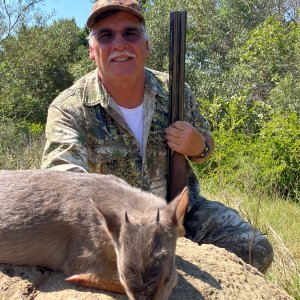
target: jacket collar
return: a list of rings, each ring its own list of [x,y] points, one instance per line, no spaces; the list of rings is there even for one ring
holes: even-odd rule
[[[108,108],[108,106],[113,106],[112,102],[111,97],[108,92],[107,92],[98,75],[98,68],[84,77],[85,82],[83,91],[82,100],[83,104],[87,106],[94,106],[100,104],[103,108]],[[162,97],[166,97],[166,93],[163,88],[161,84],[156,77],[152,70],[145,68],[145,92],[149,92],[155,96],[158,95]]]

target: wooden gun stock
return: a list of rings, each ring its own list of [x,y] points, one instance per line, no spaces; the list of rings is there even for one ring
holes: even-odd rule
[[[170,40],[169,83],[170,105],[170,117],[169,122],[171,124],[178,120],[184,120],[184,108],[185,62],[186,34],[186,27],[187,11],[175,11],[170,13]],[[167,200],[170,201],[182,191],[187,184],[187,164],[186,157],[169,149],[168,152],[168,183]]]

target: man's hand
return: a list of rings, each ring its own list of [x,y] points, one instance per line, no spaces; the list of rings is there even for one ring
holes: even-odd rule
[[[196,156],[200,155],[203,151],[205,147],[205,137],[194,127],[190,123],[183,121],[177,121],[172,124],[165,130],[166,134],[166,138],[168,146],[174,151],[175,151],[186,156]]]

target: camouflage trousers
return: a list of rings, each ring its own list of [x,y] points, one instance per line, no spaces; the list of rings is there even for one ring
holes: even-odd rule
[[[272,262],[274,253],[271,245],[267,238],[258,230],[253,228],[251,225],[243,220],[237,211],[226,206],[219,202],[214,201],[210,201],[202,197],[198,197],[197,201],[193,201],[185,219],[185,223],[186,237],[199,244],[212,244],[234,253],[248,263],[257,268],[260,272],[265,273]]]

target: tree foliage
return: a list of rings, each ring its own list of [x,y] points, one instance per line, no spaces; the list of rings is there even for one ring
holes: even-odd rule
[[[36,14],[36,10],[35,9],[36,5],[43,2],[43,0],[29,0],[25,1],[19,0],[0,0],[0,44],[12,35],[24,24],[29,22],[33,19]]]
[[[0,64],[1,75],[0,80],[0,109],[1,115],[10,118],[25,118],[37,121],[45,121],[46,114],[48,105],[58,93],[72,84],[73,78],[67,67],[79,58],[75,54],[78,48],[83,42],[84,37],[73,21],[65,20],[55,22],[50,26],[38,26],[32,27],[22,26],[15,35],[7,39],[3,44],[3,56],[5,57]]]
[[[152,51],[148,61],[148,67],[168,72],[169,36],[169,14],[171,10],[188,10],[186,66],[186,80],[192,88],[204,115],[210,120],[217,146],[215,154],[206,165],[197,166],[198,175],[212,176],[230,183],[234,182],[241,188],[253,188],[276,192],[299,199],[300,149],[299,141],[300,95],[299,69],[300,65],[300,49],[299,0],[160,0],[142,0],[142,4],[146,19],[146,27],[150,40]],[[2,125],[16,123],[16,134],[25,130],[29,135],[43,128],[47,112],[47,107],[54,97],[80,77],[94,68],[88,57],[87,28],[79,29],[72,20],[62,20],[50,23],[35,9],[35,5],[43,0],[0,0],[0,118]],[[6,153],[0,144],[0,153]]]
[[[237,50],[240,58],[239,63],[234,66],[232,72],[229,73],[229,77],[233,78],[234,88],[230,90],[230,93],[234,92],[238,92],[239,88],[236,88],[242,86],[244,91],[253,99],[264,101],[268,103],[268,98],[271,92],[284,78],[291,77],[295,79],[299,79],[299,68],[300,66],[298,58],[299,38],[299,25],[294,23],[285,24],[271,16],[265,22],[261,23],[258,27],[251,31],[248,40]]]
[[[242,188],[263,186],[262,190],[275,191],[299,199],[299,157],[300,147],[297,141],[299,130],[300,105],[299,80],[299,19],[298,12],[300,5],[299,1],[237,0],[171,1],[152,0],[145,3],[144,7],[147,20],[148,30],[152,43],[152,54],[148,65],[168,72],[169,11],[183,9],[188,11],[187,51],[186,56],[186,78],[193,90],[205,115],[211,123],[217,146],[215,156],[205,166],[197,166],[199,175],[215,176],[229,182],[234,182]]]

